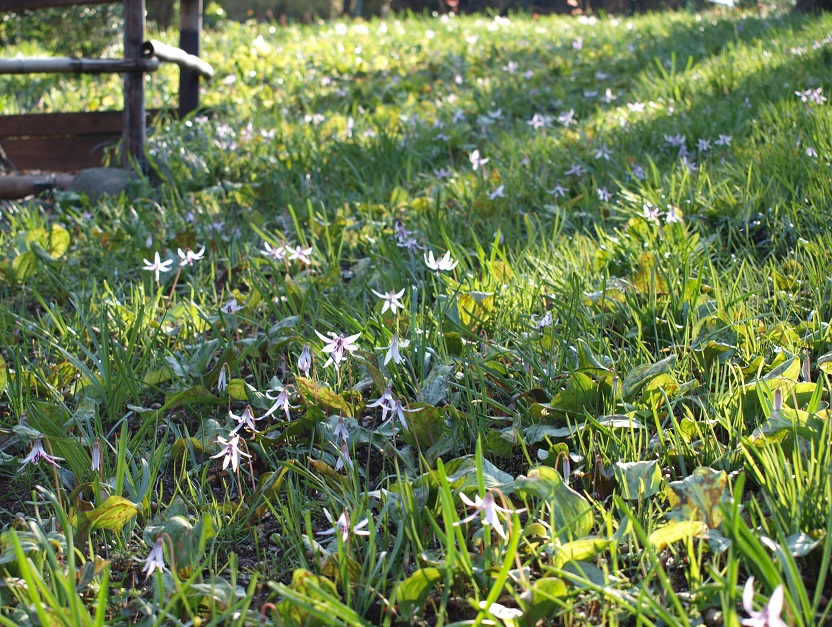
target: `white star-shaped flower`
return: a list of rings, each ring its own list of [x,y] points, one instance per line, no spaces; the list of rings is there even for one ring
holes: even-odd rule
[[[223,470],[227,469],[230,464],[234,473],[238,472],[240,456],[251,457],[251,455],[240,450],[239,445],[240,440],[239,436],[235,434],[231,438],[227,440],[221,436],[217,437],[218,442],[222,445],[222,450],[217,454],[211,457],[212,459],[216,458],[223,457]]]
[[[316,335],[325,342],[325,346],[321,350],[329,355],[329,358],[323,367],[334,364],[337,370],[346,357],[346,353],[351,353],[359,348],[354,342],[361,336],[361,333],[346,337],[332,332],[328,332],[329,338],[315,330]]]
[[[469,516],[454,523],[454,527],[473,521],[481,512],[483,525],[490,525],[499,536],[505,540],[506,534],[498,515],[499,513],[510,514],[515,514],[525,511],[525,509],[514,510],[497,506],[495,497],[496,493],[494,490],[489,490],[483,499],[478,494],[472,502],[464,493],[460,493],[459,496],[463,503],[470,508],[474,508],[474,512]]]
[[[170,271],[174,260],[168,260],[162,261],[158,252],[156,252],[154,256],[154,260],[152,263],[146,259],[142,259],[145,265],[143,269],[147,271],[151,271],[155,273],[155,279],[158,284],[159,281],[160,273]]]
[[[438,277],[441,271],[451,271],[458,265],[458,261],[452,260],[449,249],[444,255],[437,260],[434,257],[433,251],[429,251],[424,257],[425,262],[428,268],[434,271]]]
[[[351,533],[357,535],[367,536],[371,533],[365,528],[369,522],[368,517],[362,520],[351,527],[350,517],[346,508],[336,521],[332,516],[328,510],[324,507],[323,511],[332,528],[322,531],[316,533],[320,536],[336,535],[336,533],[340,534],[343,541],[346,542],[349,538]]]
[[[384,302],[381,313],[382,315],[389,309],[393,315],[397,314],[398,309],[404,310],[404,306],[400,300],[404,294],[405,289],[403,289],[398,292],[392,292],[380,293],[371,289],[372,293],[379,298],[384,300]]]
[[[180,259],[180,267],[195,265],[195,262],[202,259],[205,251],[205,246],[202,246],[198,252],[194,252],[189,248],[183,251],[180,247],[177,252]]]

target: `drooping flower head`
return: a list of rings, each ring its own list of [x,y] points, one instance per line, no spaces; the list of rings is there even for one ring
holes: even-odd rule
[[[42,437],[39,437],[33,442],[32,449],[26,457],[20,461],[21,465],[20,470],[21,470],[30,464],[36,464],[43,460],[57,467],[57,460],[63,461],[63,458],[62,458],[48,454],[44,448]]]
[[[753,587],[754,577],[750,577],[747,581],[744,589],[743,600],[743,606],[746,613],[749,614],[749,618],[745,618],[741,620],[741,624],[747,627],[788,627],[787,623],[780,617],[783,608],[784,598],[784,592],[783,585],[778,585],[772,594],[768,602],[761,610],[755,611],[753,607],[754,590]]]
[[[315,330],[316,335],[325,342],[325,346],[321,350],[325,353],[329,354],[329,358],[323,367],[334,364],[337,370],[346,357],[347,353],[351,353],[359,348],[354,342],[361,336],[361,333],[346,337],[332,332],[328,332],[329,338]]]
[[[298,367],[300,371],[304,373],[304,376],[308,378],[312,365],[312,356],[309,343],[306,343],[304,347],[298,360]]]
[[[255,417],[251,405],[248,405],[242,414],[238,416],[229,411],[229,416],[237,422],[238,424],[232,432],[235,433],[245,428],[247,428],[255,434],[257,431],[254,421],[262,419],[262,417],[258,418]]]
[[[325,507],[323,511],[332,528],[317,532],[317,535],[324,536],[339,534],[344,542],[348,540],[351,534],[366,536],[370,534],[369,530],[363,528],[369,524],[369,519],[366,518],[357,523],[351,528],[351,523],[349,514],[346,509],[342,513],[336,521],[328,511]]]
[[[382,315],[389,309],[393,315],[396,315],[399,309],[404,310],[404,306],[400,300],[404,294],[405,288],[397,292],[390,291],[383,294],[371,289],[372,293],[384,301],[381,313]]]
[[[388,348],[383,364],[386,366],[391,360],[398,365],[403,362],[403,358],[400,353],[399,349],[408,347],[411,341],[407,340],[400,340],[397,333],[392,336],[391,344]]]
[[[202,260],[205,250],[205,246],[202,246],[198,252],[195,252],[189,248],[183,251],[180,247],[177,252],[180,259],[179,267],[181,267],[194,265],[196,261]]]
[[[234,434],[231,438],[227,440],[221,436],[216,437],[223,448],[220,452],[212,457],[212,459],[216,458],[223,457],[223,471],[230,465],[235,473],[238,471],[240,456],[251,457],[251,455],[239,449],[240,440],[239,435]]]
[[[498,516],[498,513],[509,514],[521,513],[526,509],[513,510],[496,505],[496,490],[489,490],[486,494],[484,498],[477,495],[472,502],[464,493],[460,493],[459,495],[464,504],[470,508],[474,508],[474,512],[469,516],[454,523],[454,527],[472,521],[480,514],[482,514],[482,524],[491,526],[498,535],[505,540],[506,533]]]
[[[269,399],[276,401],[273,404],[262,417],[264,418],[271,415],[279,409],[281,409],[285,412],[287,421],[292,419],[291,418],[289,410],[299,407],[297,406],[292,406],[289,402],[289,395],[294,386],[288,385],[276,396],[272,396],[267,390],[266,395]]]
[[[146,559],[144,561],[144,565],[142,571],[146,573],[146,577],[149,578],[153,572],[157,569],[162,572],[168,571],[164,559],[164,536],[158,536],[154,545]]]

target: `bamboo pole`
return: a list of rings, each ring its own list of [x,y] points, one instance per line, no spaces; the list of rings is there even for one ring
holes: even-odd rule
[[[90,74],[115,73],[130,73],[153,72],[159,67],[159,60],[147,58],[127,59],[99,59],[56,57],[54,58],[16,58],[0,59],[0,74],[29,74],[44,73],[48,74],[61,73]]]
[[[200,76],[207,78],[214,78],[214,70],[212,66],[197,56],[190,54],[179,48],[165,44],[156,40],[150,40],[145,47],[146,51],[160,60],[177,64],[180,68],[189,70],[196,73]]]

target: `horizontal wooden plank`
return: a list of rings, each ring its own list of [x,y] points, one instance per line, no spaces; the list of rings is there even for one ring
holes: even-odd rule
[[[18,139],[3,139],[2,145],[10,161],[20,170],[43,170],[61,172],[69,172],[91,167],[101,166],[105,149],[113,145],[122,137],[119,133],[110,136],[102,135],[75,137],[61,137]]]
[[[121,111],[101,111],[95,112],[46,113],[0,116],[0,138],[46,137],[54,136],[113,134],[121,134],[123,114]],[[157,109],[148,111],[148,125],[161,111]]]
[[[121,132],[122,124],[122,111],[101,111],[97,112],[26,114],[19,115],[0,116],[0,138],[7,137],[50,136],[65,135],[104,134],[117,134]]]
[[[19,12],[54,7],[62,7],[76,5],[109,4],[117,4],[119,0],[20,0],[0,0],[0,11],[10,11]]]

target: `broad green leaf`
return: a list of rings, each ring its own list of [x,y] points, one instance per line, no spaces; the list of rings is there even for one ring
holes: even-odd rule
[[[646,382],[642,391],[642,397],[649,406],[654,408],[659,407],[664,404],[665,395],[670,399],[676,397],[680,389],[678,382],[671,374],[663,373]]]
[[[517,430],[511,427],[501,430],[489,430],[486,435],[483,445],[484,452],[500,457],[511,457],[516,446],[519,446],[519,440],[517,436]]]
[[[427,377],[423,385],[418,398],[422,402],[434,406],[439,406],[445,403],[448,398],[450,386],[450,382],[453,378],[455,370],[455,366],[451,365],[439,365],[433,367]]]
[[[405,411],[405,417],[409,430],[398,433],[404,441],[412,445],[417,445],[424,449],[432,446],[437,443],[448,430],[445,424],[445,412],[440,409],[424,403],[411,403],[407,409],[411,412]]]
[[[829,352],[818,358],[817,363],[817,367],[823,372],[827,374],[832,374],[832,352]]]
[[[41,242],[43,247],[53,259],[57,259],[63,256],[69,248],[71,238],[69,232],[62,226],[58,224],[53,224],[45,242]]]
[[[578,346],[578,364],[580,370],[589,371],[593,371],[597,374],[601,374],[610,370],[613,365],[611,359],[605,355],[597,355],[589,344],[582,338],[578,338],[577,342]]]
[[[556,548],[552,560],[552,566],[556,568],[560,568],[571,561],[586,561],[606,550],[612,541],[604,538],[588,537],[566,543]]]
[[[543,441],[547,438],[559,439],[571,437],[576,431],[575,429],[568,427],[557,428],[549,425],[533,425],[525,429],[524,440],[527,445],[531,445]]]
[[[571,437],[583,429],[592,428],[613,429],[645,429],[644,425],[634,418],[623,414],[614,414],[604,416],[590,422],[579,423],[573,426],[556,428],[548,425],[532,425],[525,430],[524,440],[527,445],[535,444],[548,438],[555,439],[562,439]]]
[[[174,460],[180,460],[184,458],[191,448],[196,455],[203,455],[209,452],[203,443],[195,437],[187,437],[189,438],[180,437],[175,440],[171,448],[171,453]]]
[[[796,558],[804,557],[810,553],[823,542],[823,537],[814,538],[806,533],[799,533],[789,536],[786,540],[786,547],[791,555]]]
[[[7,375],[7,368],[6,363],[2,357],[0,357],[0,392],[4,391],[6,388],[8,378]]]
[[[214,396],[211,392],[201,385],[197,385],[187,390],[166,395],[164,404],[172,408],[185,405],[220,404],[226,403],[226,400]]]
[[[571,376],[567,387],[556,394],[549,403],[544,405],[554,417],[566,415],[577,416],[583,415],[584,411],[594,414],[598,407],[600,394],[598,383],[586,374],[579,372],[574,372]]]
[[[800,375],[801,363],[800,359],[795,356],[790,356],[782,363],[763,376],[762,380],[767,382],[774,381],[778,379],[784,379],[796,381]]]
[[[458,293],[458,309],[461,322],[471,331],[475,331],[479,324],[489,318],[490,314],[494,307],[494,297],[493,293],[479,292]]]
[[[211,576],[205,582],[190,584],[188,591],[188,597],[195,600],[200,604],[206,607],[222,611],[228,610],[232,606],[234,602],[246,598],[246,591],[240,586],[234,587],[226,580],[218,576]]]
[[[445,465],[445,469],[448,481],[452,489],[462,491],[477,487],[476,467],[477,463],[473,457],[469,456],[451,460]],[[514,491],[514,477],[500,469],[484,458],[481,462],[483,473],[485,490],[498,489],[508,495]]]
[[[646,293],[650,292],[654,292],[658,294],[666,294],[668,290],[667,282],[659,270],[655,254],[651,252],[644,252],[638,258],[638,267],[637,271],[633,273],[632,280],[633,285],[638,291]]]
[[[85,590],[93,581],[96,576],[100,576],[106,567],[110,564],[110,560],[105,560],[96,555],[93,560],[86,562],[79,570],[77,578],[76,589],[79,593]]]
[[[558,471],[547,466],[539,466],[529,471],[528,476],[519,476],[514,483],[515,490],[521,495],[525,494],[553,503],[554,525],[553,533],[566,539],[587,536],[590,532],[594,524],[594,516],[591,504],[582,496],[566,484]]]
[[[271,407],[272,403],[265,394],[262,393],[242,379],[235,378],[229,381],[227,391],[229,397],[233,400],[246,401],[256,408],[265,410]]]
[[[659,375],[671,372],[675,365],[678,358],[673,354],[656,363],[640,365],[631,370],[624,379],[622,385],[622,394],[625,399],[631,400],[642,385],[651,379]]]
[[[326,608],[329,604],[340,602],[340,595],[334,582],[323,576],[314,574],[308,570],[299,568],[294,571],[291,583],[286,588],[302,598],[305,603],[311,606]],[[283,625],[287,627],[315,627],[327,625],[331,625],[332,621],[325,622],[299,604],[287,599],[277,604],[277,609]],[[282,584],[278,584],[275,588],[280,592]],[[281,595],[286,597],[286,592]]]
[[[615,462],[614,467],[615,476],[622,498],[629,500],[635,500],[649,497],[658,493],[661,487],[662,475],[660,466],[657,460],[651,461],[629,462]]]
[[[350,484],[350,478],[346,475],[340,473],[324,461],[315,459],[310,457],[307,460],[312,470],[323,478],[332,486],[341,489]]]
[[[445,351],[450,355],[459,356],[462,354],[463,346],[461,335],[457,332],[448,332],[444,334]]]
[[[170,538],[175,558],[175,563],[178,573],[182,577],[189,577],[202,558],[208,541],[214,534],[213,528],[210,518],[206,515],[201,516],[194,525],[184,515],[177,515],[171,517],[162,524],[150,525],[144,529],[143,536],[148,545],[152,546],[158,536],[165,532]],[[166,546],[166,550],[170,550],[170,546]]]
[[[696,520],[677,520],[669,523],[658,528],[651,533],[648,538],[648,542],[654,550],[661,550],[676,542],[690,538],[700,537],[708,531],[708,527],[704,522]]]
[[[525,624],[534,625],[543,619],[551,617],[560,606],[556,600],[567,596],[568,590],[565,582],[561,579],[554,577],[543,577],[536,580],[520,597],[520,601],[525,613]]]
[[[12,269],[17,281],[25,281],[35,274],[37,267],[38,259],[34,252],[30,251],[25,251],[14,258],[12,262]]]
[[[396,586],[396,600],[402,617],[409,618],[416,610],[421,610],[435,586],[444,579],[443,573],[439,568],[428,567],[417,570]]]

